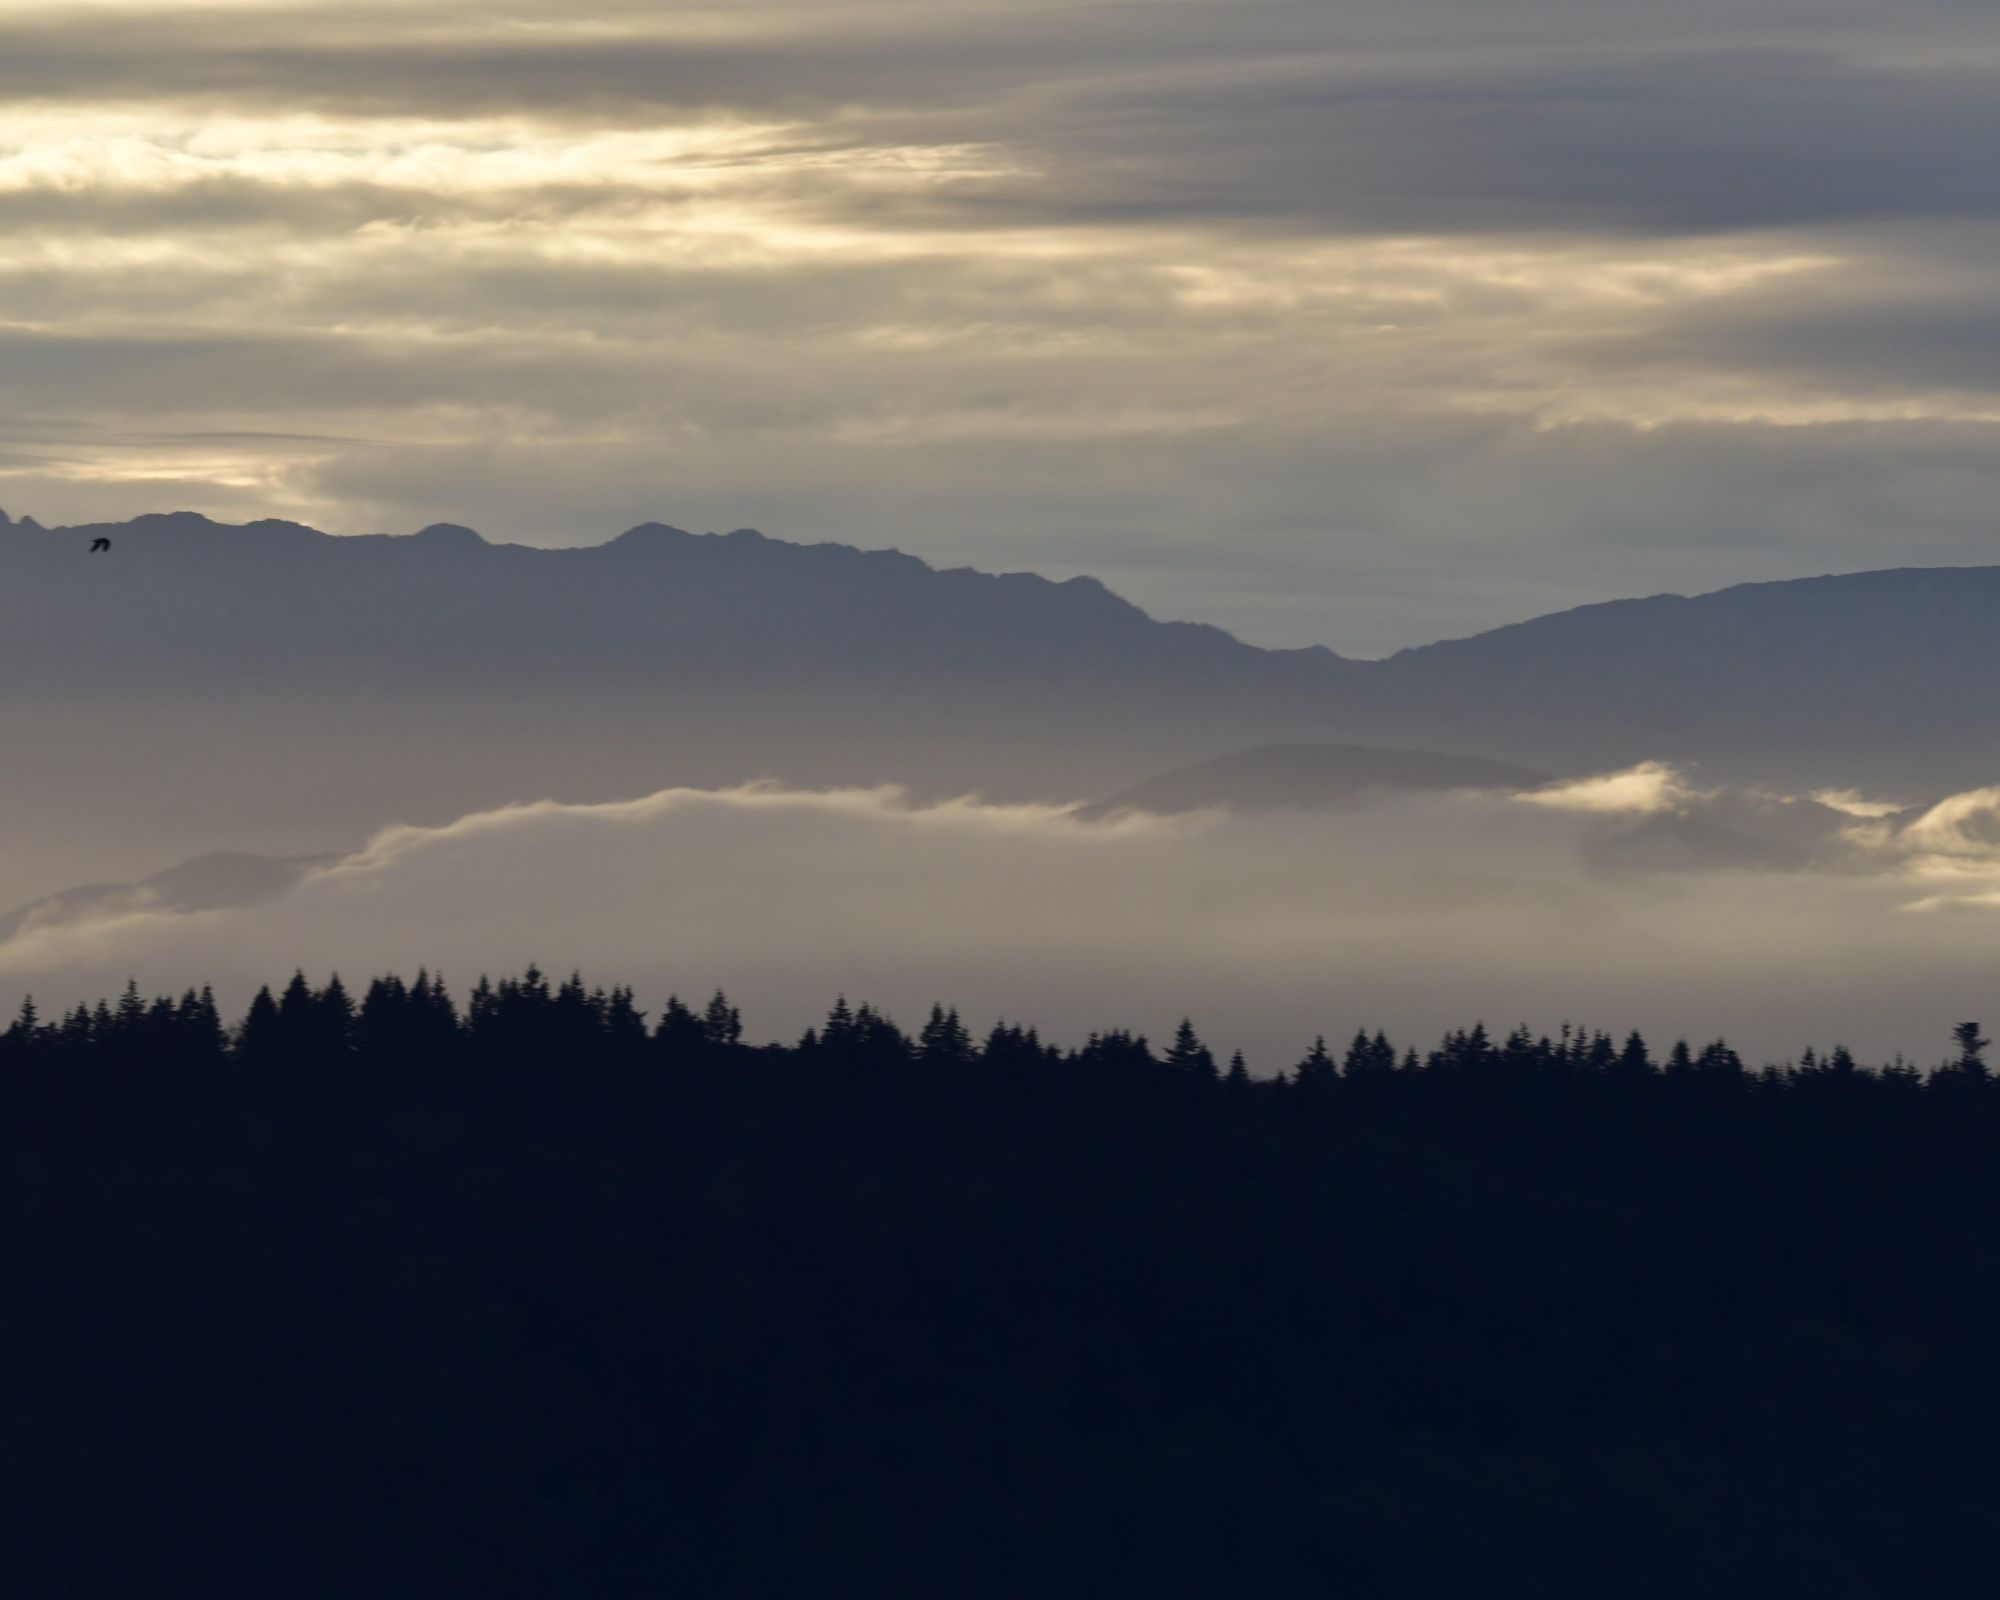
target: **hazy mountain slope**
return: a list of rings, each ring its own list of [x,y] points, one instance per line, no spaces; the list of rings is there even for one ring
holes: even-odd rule
[[[1353,805],[1369,794],[1467,789],[1524,789],[1551,781],[1549,775],[1507,763],[1424,751],[1384,750],[1348,745],[1294,743],[1240,751],[1147,779],[1079,810],[1080,816],[1099,817],[1130,809],[1170,814],[1218,806],[1237,810],[1330,809]]]
[[[134,693],[133,670],[146,670],[149,686],[238,691],[254,686],[314,691],[340,686],[493,688],[498,682],[554,689],[668,688],[667,673],[790,681],[801,671],[898,682],[919,671],[1058,679],[1082,672],[1114,681],[1147,682],[1159,674],[1208,682],[1269,681],[1300,660],[1324,673],[1341,665],[1329,652],[1263,652],[1205,625],[1157,622],[1092,580],[935,570],[899,552],[781,543],[751,531],[699,536],[652,523],[595,547],[552,549],[487,544],[470,530],[440,525],[409,537],[334,538],[286,521],[227,526],[187,514],[68,529],[0,529],[8,587],[0,599],[0,662],[15,684],[70,694],[105,688]],[[110,553],[86,556],[88,542],[99,534],[114,541]]]
[[[0,945],[24,934],[116,915],[151,912],[180,913],[247,908],[279,896],[313,868],[338,859],[337,855],[270,857],[224,851],[195,858],[132,883],[86,885],[48,895],[0,916]]]
[[[1897,570],[1742,586],[1693,598],[1663,596],[1579,608],[1469,638],[1404,652],[1370,671],[1367,698],[1350,729],[1573,770],[1653,758],[1695,762],[1710,776],[1795,786],[1862,784],[1904,796],[1956,790],[2000,779],[2000,669],[1991,640],[1992,619],[2000,613],[2000,567]]]
[[[435,821],[519,798],[588,800],[770,776],[801,784],[905,782],[919,789],[1074,801],[1234,749],[1301,742],[1440,749],[1573,774],[1653,757],[1697,763],[1705,778],[1781,785],[1854,784],[1907,796],[1965,788],[2000,775],[2000,683],[1984,624],[2000,605],[2000,569],[1885,572],[1588,607],[1370,663],[1318,651],[1261,651],[1207,626],[1157,622],[1093,581],[936,570],[899,553],[644,526],[595,548],[491,546],[467,529],[439,525],[411,537],[332,538],[290,522],[230,526],[171,514],[70,530],[0,522],[1,904],[77,881],[137,877],[158,863],[221,847],[281,855],[347,845],[388,821]]]
[[[1262,652],[1210,627],[1155,621],[1092,581],[934,570],[906,555],[771,541],[751,532],[701,537],[650,524],[596,548],[490,546],[466,529],[436,526],[412,537],[333,538],[285,521],[230,526],[177,514],[71,529],[0,525],[0,740],[17,753],[0,804],[10,850],[0,866],[0,904],[83,879],[137,876],[161,860],[221,847],[281,854],[348,844],[388,821],[438,821],[508,800],[604,798],[769,776],[806,784],[908,783],[923,790],[1074,799],[1244,741],[1316,735],[1333,685],[1356,669],[1326,651]]]

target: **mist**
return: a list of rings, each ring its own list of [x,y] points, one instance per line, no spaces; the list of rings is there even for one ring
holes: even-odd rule
[[[756,1039],[796,1037],[841,993],[913,1022],[941,1000],[978,1029],[1004,1016],[1074,1045],[1098,1028],[1133,1027],[1160,1041],[1187,1014],[1217,1050],[1241,1049],[1261,1074],[1288,1067],[1320,1032],[1337,1042],[1361,1026],[1425,1047],[1448,1026],[1640,1028],[1655,1046],[1722,1035],[1757,1060],[1844,1043],[1867,1059],[1941,1057],[1951,1023],[1991,1012],[1990,915],[2000,893],[1994,790],[1901,816],[1851,796],[1821,801],[1700,789],[1671,769],[1652,766],[1528,794],[1400,796],[1342,813],[1138,815],[1087,823],[1062,806],[916,801],[899,789],[675,788],[616,804],[529,804],[475,812],[443,827],[393,827],[262,905],[191,913],[126,908],[109,915],[32,919],[0,948],[0,992],[33,994],[43,1012],[118,990],[131,977],[147,992],[212,982],[229,1009],[298,966],[315,978],[440,969],[456,987],[528,966],[636,987],[643,1006],[726,988]],[[1789,867],[1713,865],[1685,854],[1659,868],[1662,818],[1705,840],[1724,828],[1749,838],[1759,818],[1786,832]]]

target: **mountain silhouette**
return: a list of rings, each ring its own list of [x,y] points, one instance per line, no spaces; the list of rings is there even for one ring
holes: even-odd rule
[[[489,543],[469,528],[439,523],[411,536],[333,537],[288,520],[228,525],[185,511],[66,529],[0,522],[0,733],[18,753],[0,814],[39,881],[0,874],[0,896],[18,899],[104,872],[107,839],[130,870],[223,845],[279,856],[346,843],[389,821],[434,822],[511,799],[595,799],[770,776],[806,786],[901,781],[919,791],[1075,801],[1240,749],[1306,743],[1440,751],[1570,774],[1658,759],[1693,764],[1705,780],[1937,794],[1992,780],[2000,741],[2000,675],[1991,670],[1984,624],[2000,605],[2000,568],[1899,570],[1591,605],[1377,661],[1251,646],[1212,626],[1155,620],[1093,580],[935,569],[903,553],[642,525],[600,546],[549,549]],[[75,562],[78,537],[113,539],[116,564]]]
[[[179,512],[80,528],[0,526],[0,736],[35,753],[0,795],[0,815],[33,875],[0,869],[0,901],[26,899],[67,882],[119,876],[220,846],[281,856],[347,844],[387,822],[434,823],[507,800],[588,800],[769,777],[812,786],[905,781],[918,790],[1074,800],[1229,746],[1308,733],[1327,682],[1349,667],[1327,651],[1264,652],[1211,627],[1155,621],[1093,580],[935,570],[905,554],[642,526],[598,547],[555,549],[489,544],[468,528],[438,524],[412,536],[333,537],[281,519],[234,526]],[[116,564],[75,562],[77,538],[112,537]]]
[[[1900,569],[1742,585],[1697,597],[1663,595],[1575,608],[1467,638],[1409,650],[1367,668],[1366,704],[1346,708],[1356,732],[1388,730],[1443,747],[1578,770],[1653,758],[1696,764],[1709,776],[1796,788],[1860,785],[1898,796],[1948,792],[1995,781],[2000,684],[1982,637],[2000,602],[2000,567]]]

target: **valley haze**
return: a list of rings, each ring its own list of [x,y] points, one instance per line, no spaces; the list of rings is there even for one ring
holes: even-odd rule
[[[801,1028],[838,991],[914,1008],[934,989],[973,1009],[1098,1026],[1109,1000],[1155,1034],[1199,1010],[1273,1070],[1314,1031],[1445,1025],[1426,995],[1485,996],[1495,1022],[1611,1015],[1661,1031],[1709,1028],[1782,1056],[1831,1023],[1857,1048],[1922,1050],[1940,1013],[1976,1003],[1982,965],[1966,933],[1992,895],[1988,751],[2000,747],[2000,695],[1982,669],[1979,620],[2000,598],[2000,569],[1898,569],[1594,605],[1373,661],[1252,647],[1213,627],[1156,621],[1093,580],[936,570],[902,553],[641,525],[598,547],[498,546],[455,524],[403,536],[331,536],[279,519],[233,526],[181,512],[52,530],[26,518],[0,525],[0,731],[22,752],[5,795],[7,928],[0,973],[52,1001],[123,981],[248,983],[267,951],[323,968],[428,963],[456,974],[577,962],[645,988],[727,985],[780,1031]]]

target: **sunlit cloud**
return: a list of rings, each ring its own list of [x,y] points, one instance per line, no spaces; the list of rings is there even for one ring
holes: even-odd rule
[[[1914,848],[1933,855],[2000,860],[2000,788],[1983,788],[1950,797],[1927,810],[1904,829],[1904,839]]]
[[[1622,771],[1579,779],[1519,793],[1515,798],[1522,803],[1555,810],[1613,814],[1647,814],[1678,809],[1699,796],[1676,768],[1662,762],[1646,762]]]
[[[1847,815],[1865,819],[1880,819],[1889,817],[1904,809],[1898,802],[1872,799],[1853,789],[1823,789],[1814,792],[1810,798],[1822,805]]]

